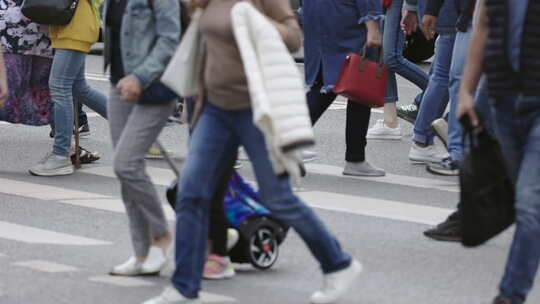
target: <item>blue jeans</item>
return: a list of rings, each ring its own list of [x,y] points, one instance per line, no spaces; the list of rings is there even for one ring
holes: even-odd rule
[[[388,67],[390,71],[388,78],[388,83],[386,93],[386,102],[396,102],[398,99],[398,92],[395,72],[413,83],[423,91],[427,87],[429,78],[427,74],[419,67],[416,64],[412,63],[403,57],[403,49],[405,42],[405,35],[400,26],[402,12],[403,0],[394,0],[391,5],[387,10],[385,15],[383,39],[384,62]]]
[[[425,144],[432,145],[434,141],[434,134],[431,128],[431,123],[442,116],[448,103],[448,92],[450,67],[452,60],[452,54],[454,46],[455,34],[440,34],[436,43],[436,51],[435,58],[432,64],[432,71],[427,88],[424,93],[420,106],[414,129],[414,135],[413,140]]]
[[[516,188],[515,206],[516,210],[516,230],[508,259],[504,276],[500,285],[500,294],[510,298],[513,304],[522,304],[531,288],[537,272],[540,259],[540,111],[540,97],[497,97],[494,103],[496,130],[506,162],[508,173]]]
[[[472,28],[471,26],[467,32],[458,32],[456,35],[453,51],[449,77],[449,95],[450,109],[448,122],[449,126],[448,133],[448,146],[450,157],[456,161],[461,161],[463,154],[463,130],[461,125],[458,120],[456,111],[459,100],[459,90],[466,60]]]
[[[56,49],[52,65],[49,84],[52,101],[54,102],[54,111],[55,135],[53,149],[53,154],[61,156],[70,156],[70,147],[74,121],[74,99],[84,104],[102,116],[106,118],[106,96],[88,85],[85,79],[85,63],[86,53],[78,51],[65,49]]]
[[[293,194],[288,177],[278,177],[273,170],[262,133],[253,125],[252,110],[234,111],[225,111],[207,102],[193,131],[189,146],[189,152],[181,176],[177,204],[176,249],[176,269],[171,280],[175,288],[187,298],[196,298],[201,287],[202,272],[204,267],[209,223],[210,202],[215,191],[218,180],[230,162],[235,157],[240,144],[244,147],[253,165],[258,184],[261,201],[276,217],[295,229],[308,246],[311,252],[319,262],[324,273],[330,273],[347,268],[351,262],[351,257],[343,252],[337,240],[330,234],[316,214],[309,207]]]

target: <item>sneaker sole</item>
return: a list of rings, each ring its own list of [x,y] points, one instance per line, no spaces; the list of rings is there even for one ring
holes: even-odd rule
[[[227,272],[217,275],[203,275],[203,278],[207,280],[218,280],[229,279],[235,276],[235,272],[233,271],[225,271]]]
[[[400,115],[398,111],[397,116],[400,118],[414,125],[415,124],[416,118],[413,119],[409,117],[404,115]]]
[[[463,240],[461,239],[463,238],[454,236],[455,237],[449,236],[442,236],[432,235],[424,233],[425,236],[429,238],[437,241],[454,242],[460,242]]]
[[[366,139],[383,140],[400,140],[402,139],[402,135],[368,135],[367,134]]]
[[[72,166],[71,168],[67,168],[56,170],[53,172],[37,172],[30,170],[29,171],[30,174],[34,176],[61,176],[70,175],[74,173],[74,169]]]
[[[111,272],[107,273],[111,276],[122,277],[137,277],[137,276],[141,277],[158,276],[160,273],[160,271],[156,271],[158,272],[139,273],[133,274],[122,274]]]
[[[429,159],[415,158],[409,157],[409,161],[415,164],[435,164],[441,162],[442,159],[437,160],[433,159]]]
[[[446,170],[442,170],[438,171],[438,170],[433,168],[429,166],[427,166],[426,169],[429,173],[437,175],[446,176],[458,176],[459,174],[459,170],[455,170],[452,172]]]

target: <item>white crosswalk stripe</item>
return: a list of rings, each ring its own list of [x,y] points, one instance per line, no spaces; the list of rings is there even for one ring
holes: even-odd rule
[[[352,214],[431,225],[439,222],[447,216],[452,210],[448,209],[406,203],[397,201],[319,191],[299,191],[298,195],[311,206],[321,209]],[[120,198],[91,192],[67,189],[59,186],[43,185],[35,182],[19,181],[4,178],[0,178],[0,194],[6,194],[70,205],[80,207],[119,213],[125,213],[125,208]],[[111,242],[99,240],[27,226],[0,221],[0,238],[36,244],[81,245],[107,245]],[[316,174],[347,179],[355,179],[386,184],[449,192],[454,193],[459,191],[457,182],[453,181],[387,174],[385,177],[358,177],[342,176],[340,167],[320,164],[307,164],[307,169],[310,174]],[[148,167],[147,172],[156,185],[168,186],[175,177],[171,170],[154,167]],[[78,174],[86,174],[110,178],[115,178],[112,168],[108,166],[97,167],[90,166],[79,171]],[[163,205],[168,220],[175,220],[175,212],[167,205]]]
[[[22,267],[28,268],[39,271],[44,272],[56,273],[63,272],[73,272],[78,271],[78,268],[73,266],[65,265],[49,261],[37,260],[32,260],[30,261],[25,261],[12,263],[12,265]]]
[[[79,246],[102,245],[110,245],[111,243],[106,241],[83,237],[70,234],[57,232],[16,224],[0,221],[0,238],[16,241],[32,244],[42,244],[65,245]]]
[[[98,283],[102,283],[112,285],[123,287],[145,287],[154,286],[154,283],[141,279],[137,278],[125,277],[113,276],[105,275],[103,276],[93,276],[89,278],[89,281]]]

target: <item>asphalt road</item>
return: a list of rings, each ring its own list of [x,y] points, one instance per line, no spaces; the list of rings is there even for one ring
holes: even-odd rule
[[[457,243],[440,243],[423,238],[422,231],[441,220],[454,208],[458,198],[457,179],[432,176],[427,173],[424,166],[411,164],[407,157],[410,144],[411,125],[401,120],[405,138],[399,142],[369,141],[367,153],[369,161],[387,170],[389,176],[382,178],[354,178],[341,175],[344,158],[345,103],[340,99],[321,119],[315,128],[318,158],[308,166],[308,176],[303,180],[298,192],[316,211],[341,241],[344,248],[364,264],[364,271],[349,294],[341,303],[354,304],[489,304],[497,291],[497,286],[504,268],[512,231],[508,231],[479,249],[465,249]],[[127,222],[119,196],[119,186],[111,170],[112,154],[107,122],[91,113],[90,120],[92,135],[81,143],[86,148],[99,151],[104,158],[67,177],[42,178],[30,176],[26,171],[51,149],[52,140],[48,136],[49,128],[0,124],[0,304],[115,303],[140,303],[157,294],[167,285],[172,265],[159,277],[122,279],[109,277],[106,273],[112,266],[124,261],[132,253]],[[236,278],[223,281],[204,281],[204,303],[281,304],[308,303],[308,296],[321,284],[321,276],[316,263],[295,233],[290,233],[281,249],[279,260],[270,271],[256,271],[248,265],[238,265]],[[187,131],[185,125],[175,125],[166,127],[160,138],[166,147],[174,152],[175,159],[180,166],[186,154]],[[91,85],[106,93],[109,86],[101,72],[102,58],[90,55],[86,64]],[[148,161],[149,171],[161,194],[173,175],[163,161]],[[399,83],[401,103],[410,103],[418,90],[400,78]],[[248,161],[243,161],[245,165],[239,172],[249,180],[254,180]],[[527,303],[540,303],[540,294],[534,290]],[[372,117],[372,123],[383,116],[376,110]],[[172,210],[168,210],[171,228],[174,224]]]

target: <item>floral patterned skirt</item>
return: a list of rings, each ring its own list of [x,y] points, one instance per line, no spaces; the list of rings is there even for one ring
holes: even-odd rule
[[[9,95],[4,108],[0,108],[0,121],[6,121],[12,123],[38,126],[46,125],[53,121],[53,104],[50,96],[48,84],[52,62],[51,58],[35,56],[4,53],[5,62],[7,73]]]

